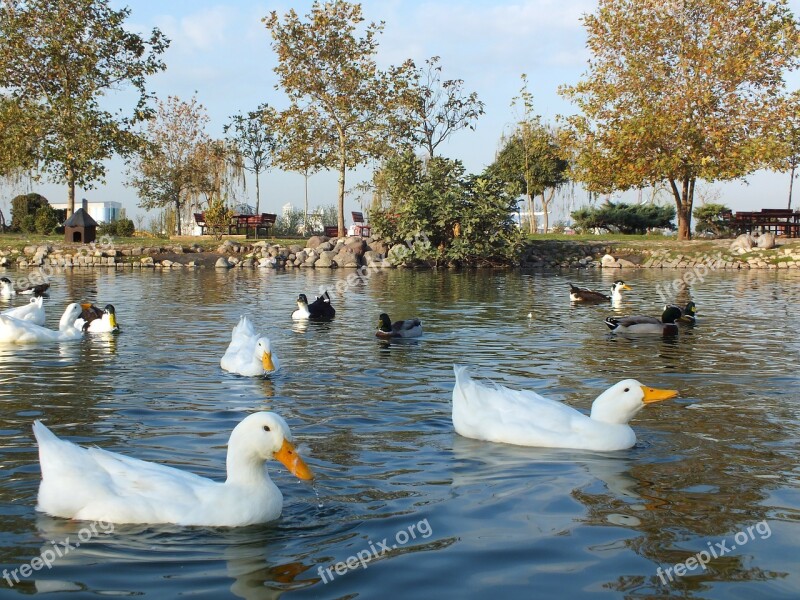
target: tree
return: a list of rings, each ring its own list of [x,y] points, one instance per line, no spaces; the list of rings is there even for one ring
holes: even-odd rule
[[[49,205],[48,200],[43,196],[37,193],[29,193],[15,196],[11,202],[11,229],[17,231],[25,231],[23,224],[27,221],[28,223],[33,224],[36,212],[41,208]]]
[[[169,96],[165,102],[157,101],[156,117],[148,123],[146,135],[149,144],[147,150],[132,161],[127,184],[135,188],[140,196],[139,206],[146,209],[174,207],[178,235],[181,235],[181,225],[184,207],[197,188],[198,176],[197,170],[200,163],[197,159],[197,151],[210,142],[205,132],[205,127],[209,119],[203,106],[193,97],[190,102],[183,102],[177,97]]]
[[[523,106],[523,113],[512,134],[508,137],[502,140],[503,145],[494,162],[486,171],[505,181],[511,193],[515,195],[525,194],[530,215],[530,233],[536,233],[536,225],[534,197],[541,196],[544,219],[544,229],[546,233],[549,228],[549,207],[558,189],[568,182],[567,173],[569,165],[564,151],[559,144],[559,133],[541,122],[541,117],[533,113],[533,98],[527,87],[527,76],[522,74],[523,85],[519,97],[513,98],[512,107],[520,102]]]
[[[669,185],[678,211],[678,239],[689,239],[695,185],[698,178],[709,182],[739,178],[768,164],[776,149],[773,139],[780,126],[780,102],[784,73],[797,67],[799,30],[785,0],[770,2],[762,0],[685,0],[677,3],[658,0],[599,0],[598,11],[584,18],[592,58],[583,80],[574,86],[563,87],[560,92],[579,106],[583,114],[570,117],[576,175],[590,191],[608,192],[652,185],[665,180]]]
[[[282,23],[274,10],[263,20],[274,39],[273,46],[279,60],[275,71],[279,78],[279,84],[290,98],[291,110],[315,115],[313,122],[326,128],[326,138],[333,137],[336,141],[336,161],[338,172],[338,221],[339,235],[344,235],[344,204],[346,171],[382,154],[389,143],[397,138],[397,119],[402,93],[407,89],[411,66],[408,62],[399,68],[390,68],[385,72],[378,69],[375,60],[378,45],[376,37],[382,30],[383,24],[369,23],[362,37],[357,37],[356,29],[363,21],[360,5],[340,0],[325,3],[314,2],[305,22],[301,21],[293,9],[286,14]]]
[[[441,72],[442,68],[439,64],[440,57],[435,56],[425,61],[425,67],[414,71],[413,77],[414,82],[409,91],[410,112],[409,123],[410,135],[415,143],[424,147],[429,157],[433,157],[435,149],[456,131],[465,128],[474,129],[474,123],[484,112],[484,103],[479,100],[476,91],[466,95],[463,89],[463,79],[441,80]]]
[[[256,203],[256,214],[260,214],[260,186],[259,179],[260,173],[269,169],[273,162],[277,142],[275,132],[275,125],[276,117],[275,110],[266,104],[262,104],[256,110],[248,112],[246,116],[239,114],[232,117],[230,123],[224,127],[224,132],[227,133],[232,130],[232,134],[229,140],[236,145],[243,160],[242,166],[246,170],[255,174]]]
[[[731,210],[728,206],[717,203],[707,203],[693,209],[693,215],[696,220],[696,229],[701,232],[706,231],[711,231],[717,236],[726,235],[730,233],[730,220]]]
[[[5,0],[0,6],[0,86],[21,108],[24,124],[16,128],[22,137],[13,138],[20,143],[30,143],[24,131],[36,131],[35,146],[31,151],[37,162],[53,181],[66,184],[68,188],[68,216],[74,211],[75,186],[91,188],[94,182],[104,178],[106,170],[104,162],[115,154],[129,156],[141,149],[141,137],[134,132],[134,125],[152,115],[147,105],[150,97],[145,88],[145,78],[166,68],[159,56],[166,50],[169,42],[158,29],[153,29],[148,39],[126,31],[123,24],[130,14],[130,9],[111,10],[107,0]],[[126,117],[121,110],[114,114],[102,108],[99,102],[107,93],[131,85],[139,96],[135,105]]]
[[[333,150],[336,146],[336,140],[331,134],[331,130],[325,127],[324,123],[315,123],[315,114],[300,110],[295,107],[282,112],[279,121],[280,140],[277,145],[276,155],[276,161],[290,171],[296,171],[302,173],[305,179],[304,208],[302,226],[302,232],[305,236],[309,230],[308,197],[308,182],[311,175],[332,164]]]

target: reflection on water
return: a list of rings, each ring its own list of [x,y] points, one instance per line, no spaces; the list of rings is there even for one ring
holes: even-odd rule
[[[337,319],[328,323],[291,321],[297,293],[337,286],[343,271],[256,272],[207,270],[133,273],[93,270],[58,273],[45,304],[51,328],[68,302],[83,299],[116,305],[120,335],[94,335],[74,344],[0,348],[0,398],[5,412],[0,437],[1,568],[18,569],[56,541],[77,536],[85,524],[49,518],[34,511],[39,472],[30,423],[43,417],[58,435],[150,460],[158,460],[217,479],[224,478],[225,445],[231,429],[250,410],[276,410],[288,420],[301,452],[318,477],[313,486],[296,480],[277,463],[267,465],[285,497],[284,514],[276,523],[232,530],[165,526],[116,526],[112,535],[97,536],[0,595],[49,591],[144,595],[156,598],[193,594],[216,598],[369,597],[401,588],[406,596],[484,596],[500,586],[507,597],[569,596],[794,597],[798,585],[795,558],[799,541],[798,410],[797,337],[800,278],[789,272],[712,273],[669,301],[698,303],[698,325],[682,326],[678,338],[609,335],[602,319],[611,314],[660,314],[664,302],[653,290],[683,274],[679,271],[635,270],[622,276],[632,286],[617,307],[570,304],[567,283],[607,290],[619,271],[553,273],[380,271],[333,299]],[[651,386],[680,389],[680,398],[644,409],[632,423],[639,441],[632,450],[612,453],[510,447],[459,438],[451,428],[452,364],[473,364],[475,374],[514,387],[525,387],[587,411],[598,394],[618,379],[634,377]],[[221,371],[218,362],[242,313],[272,341],[284,365],[273,377],[248,379]],[[773,532],[672,581],[660,581],[656,569],[670,567],[764,519]],[[319,573],[425,519],[432,531],[324,584]],[[382,341],[373,336],[378,313],[421,317],[426,331],[421,339]]]

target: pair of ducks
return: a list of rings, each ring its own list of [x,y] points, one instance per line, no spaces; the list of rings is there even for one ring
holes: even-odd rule
[[[41,296],[46,295],[50,287],[50,283],[45,283],[18,288],[14,286],[8,277],[0,277],[0,297],[7,299],[18,294],[32,294],[35,296]]]
[[[28,304],[3,311],[0,315],[0,342],[11,343],[30,343],[80,340],[85,332],[93,333],[114,332],[119,330],[113,305],[109,304],[103,309],[89,303],[82,304],[72,303],[67,306],[59,322],[58,331],[44,327],[46,320],[42,296],[34,296]]]
[[[33,429],[38,444],[42,478],[38,494],[37,509],[56,517],[117,523],[172,523],[188,526],[243,526],[277,519],[282,510],[283,496],[264,468],[266,460],[276,459],[299,479],[310,480],[314,475],[294,449],[292,435],[286,422],[276,413],[258,412],[246,417],[233,429],[228,444],[226,481],[218,482],[167,466],[139,460],[97,448],[84,448],[60,439],[38,420],[34,422]],[[464,366],[454,366],[455,383],[452,395],[452,420],[455,431],[463,436],[486,441],[528,446],[567,448],[601,451],[619,450],[632,447],[637,438],[627,422],[646,405],[676,397],[678,391],[650,388],[633,379],[621,381],[607,390],[595,400],[588,416],[562,403],[545,398],[531,391],[515,390],[492,383],[484,384],[473,380]]]

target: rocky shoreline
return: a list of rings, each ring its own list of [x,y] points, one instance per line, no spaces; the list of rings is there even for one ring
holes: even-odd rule
[[[403,244],[389,244],[385,239],[352,237],[332,238],[313,236],[302,244],[278,245],[265,240],[252,243],[229,238],[212,249],[198,244],[138,245],[130,244],[120,248],[109,238],[90,245],[59,244],[29,245],[19,250],[0,250],[0,267],[27,269],[50,267],[71,268],[161,269],[230,268],[253,269],[327,268],[368,269],[423,267],[427,266],[409,260],[407,246]],[[680,244],[570,241],[560,240],[537,240],[528,242],[516,267],[529,269],[616,268],[693,268],[702,265],[715,269],[800,269],[800,240],[784,240],[779,244],[765,235],[760,238],[740,237],[733,241],[729,240]]]

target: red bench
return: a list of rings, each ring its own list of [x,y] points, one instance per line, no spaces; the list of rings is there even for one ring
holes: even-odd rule
[[[361,212],[353,212],[351,213],[354,225],[354,235],[362,237],[369,237],[371,234],[371,226],[367,225],[364,220],[363,213]]]
[[[244,228],[245,237],[249,237],[249,232],[252,227],[254,238],[258,240],[261,231],[266,238],[269,234],[269,230],[274,226],[277,218],[277,214],[262,213],[259,215],[234,215],[235,225],[237,232]]]

